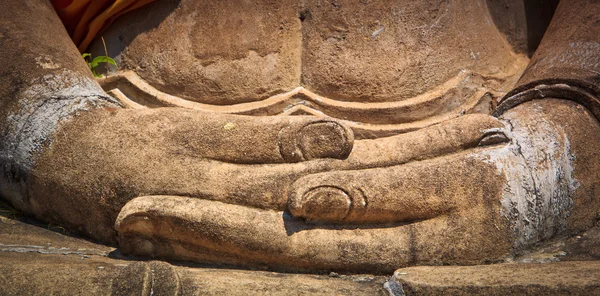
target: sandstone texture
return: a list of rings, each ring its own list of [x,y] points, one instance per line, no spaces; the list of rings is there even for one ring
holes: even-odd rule
[[[541,264],[501,264],[481,266],[414,267],[397,270],[388,285],[389,290],[397,289],[397,295],[403,295],[398,288],[402,287],[404,295],[600,295],[600,284],[597,280],[600,276],[600,261],[580,261],[578,262],[568,262]]]
[[[412,267],[397,270],[394,275],[344,274],[333,273],[316,275],[280,273],[255,270],[232,269],[225,267],[174,264],[158,261],[144,261],[137,258],[123,257],[118,249],[94,243],[65,233],[64,229],[49,227],[27,217],[5,204],[0,204],[0,295],[151,295],[150,291],[164,295],[226,295],[242,293],[253,295],[401,295],[503,295],[511,293],[529,295],[598,295],[600,291],[597,281],[600,271],[599,261],[575,261],[546,264],[540,263],[529,263],[464,266]],[[594,252],[598,249],[591,246],[577,250],[563,249],[546,252],[550,258],[552,253],[562,260],[580,259],[588,252]],[[597,227],[583,234],[579,239],[600,240]]]
[[[17,219],[14,214],[19,212],[1,203],[0,228],[0,295],[153,295],[215,295],[229,295],[234,294],[265,295],[387,295],[382,285],[388,280],[387,276],[323,274],[319,275],[303,274],[289,274],[255,270],[228,269],[223,267],[173,264],[159,261],[143,261],[139,259],[124,257],[116,249],[64,234],[64,230],[56,229],[52,231],[47,229],[47,225],[31,225],[31,219],[19,214]]]
[[[600,98],[599,1],[565,0],[558,6],[546,33],[534,55],[528,58],[549,16],[532,25],[528,20],[542,12],[518,1],[203,1],[156,1],[119,19],[105,34],[110,52],[121,64],[108,78],[93,79],[49,3],[41,0],[9,1],[0,14],[0,101],[0,196],[18,211],[104,245],[98,245],[3,219],[0,231],[0,294],[32,293],[59,294],[87,290],[94,293],[189,294],[247,293],[316,294],[431,293],[596,293],[600,197]],[[98,56],[99,40],[89,50]],[[542,7],[555,11],[551,0]]]

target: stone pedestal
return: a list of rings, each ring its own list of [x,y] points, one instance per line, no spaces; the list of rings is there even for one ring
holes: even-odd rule
[[[583,234],[560,243],[553,243],[540,247],[538,251],[520,257],[519,262],[476,266],[424,266],[399,269],[392,275],[336,274],[293,274],[268,271],[231,269],[226,266],[205,266],[174,262],[169,263],[122,256],[118,249],[98,244],[70,235],[60,228],[38,223],[2,203],[0,219],[0,295],[234,295],[238,294],[255,295],[488,295],[600,295],[600,262],[597,257],[600,246],[600,228],[596,227]]]

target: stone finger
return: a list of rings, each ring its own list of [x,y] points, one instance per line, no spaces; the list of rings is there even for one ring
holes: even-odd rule
[[[344,159],[349,155],[352,149],[354,139],[352,130],[335,120],[324,118],[294,116],[290,117],[284,116],[259,117],[236,115],[209,114],[196,111],[174,109],[161,111],[163,117],[169,118],[172,127],[167,130],[166,137],[170,138],[172,142],[188,148],[188,152],[195,153],[199,156],[221,161],[246,164],[257,163],[283,163],[298,162],[321,158]],[[154,111],[142,111],[150,114]]]
[[[396,165],[418,160],[424,160],[481,146],[486,146],[508,142],[509,140],[505,132],[505,125],[497,119],[488,115],[476,114],[470,114],[419,130],[390,137],[368,140],[359,140],[354,143],[353,151],[347,160],[348,164],[355,168],[379,167]]]
[[[356,223],[360,224],[402,222],[409,222],[432,218],[462,210],[466,207],[481,203],[487,198],[497,195],[505,179],[494,167],[473,157],[468,152],[402,165],[371,169],[327,172],[308,175],[297,180],[292,187],[288,205],[289,211],[296,217],[312,221],[335,223]]]
[[[449,264],[466,263],[473,264],[487,260],[497,260],[507,254],[511,247],[506,225],[494,215],[490,215],[484,207],[472,207],[460,215],[449,215],[410,224],[389,225],[382,227],[359,227],[324,225],[309,225],[283,212],[257,209],[211,201],[177,196],[144,196],[134,199],[124,206],[116,220],[115,227],[119,234],[119,243],[122,251],[128,254],[177,259],[185,258],[196,262],[230,264],[242,266],[301,271],[340,271],[382,273],[389,273],[400,267],[417,264]]]

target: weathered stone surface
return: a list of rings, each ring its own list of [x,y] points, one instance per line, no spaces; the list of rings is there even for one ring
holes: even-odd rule
[[[346,101],[376,102],[405,100],[432,89],[465,70],[494,79],[485,79],[485,85],[499,91],[508,91],[526,64],[526,59],[515,54],[488,16],[486,4],[470,5],[468,1],[462,2],[431,1],[427,2],[399,1],[391,3],[355,1],[333,2],[306,1],[244,2],[235,4],[191,1],[163,1],[142,8],[117,21],[104,35],[113,56],[119,56],[122,63],[121,69],[132,69],[159,90],[194,101],[218,105],[225,105],[260,100],[299,86],[304,86],[325,96]],[[92,50],[100,55],[104,49],[98,40]]]
[[[600,261],[579,261],[577,262],[567,262],[540,264],[501,264],[478,266],[411,267],[397,270],[387,286],[398,290],[399,285],[405,293],[396,295],[530,295],[600,295]]]
[[[307,268],[379,272],[390,272],[393,267],[424,264],[473,264],[502,261],[505,257],[530,247],[543,238],[548,239],[555,235],[577,233],[594,225],[598,207],[595,191],[577,190],[594,184],[598,163],[598,151],[588,146],[591,141],[600,143],[600,126],[584,108],[572,102],[548,99],[524,104],[506,113],[503,118],[509,125],[503,130],[511,139],[511,143],[473,148],[457,153],[394,165],[401,157],[384,166],[364,169],[312,174],[299,179],[292,188],[289,207],[294,215],[303,216],[302,204],[305,194],[316,188],[335,188],[347,194],[351,203],[312,203],[310,220],[335,222],[329,225],[301,221],[284,213],[243,207],[219,202],[169,196],[150,196],[134,199],[125,206],[119,215],[116,226],[126,250],[146,255],[175,258],[180,257],[201,261],[221,260],[242,265],[290,266],[301,269]],[[529,167],[546,173],[532,176]],[[149,248],[139,248],[140,240],[146,242]],[[446,123],[449,129],[459,121]],[[361,150],[362,142],[357,142],[357,153]],[[414,151],[427,151],[419,146]],[[526,201],[538,199],[534,205]]]
[[[530,250],[525,250],[514,259],[514,262],[523,263],[543,263],[563,261],[588,261],[600,259],[600,224],[576,235],[569,237],[560,236],[539,244]]]
[[[42,227],[24,223],[5,215],[14,209],[2,204],[3,215],[0,215],[0,295],[153,295],[177,295],[229,295],[234,294],[263,295],[330,295],[386,295],[382,284],[387,280],[387,276],[357,275],[338,275],[334,277],[325,275],[292,274],[195,266],[189,267],[157,261],[138,261],[120,256],[116,249],[52,231]]]
[[[564,249],[566,254],[561,260],[577,261],[590,260],[600,260],[600,225],[583,232],[581,235],[574,236],[566,240]]]
[[[8,71],[0,80],[0,195],[19,209],[74,232],[120,247],[124,253],[267,269],[388,273],[402,266],[495,263],[511,260],[547,240],[581,234],[596,223],[600,206],[600,116],[598,51],[592,50],[599,40],[594,28],[600,4],[592,1],[574,0],[560,6],[553,24],[523,81],[534,81],[514,90],[490,116],[498,97],[511,89],[528,58],[515,54],[489,16],[491,7],[480,1],[318,2],[243,2],[239,4],[191,1],[155,2],[114,28],[108,39],[121,53],[121,75],[104,83],[117,96],[127,88],[143,99],[118,102],[107,96],[89,74],[46,1],[10,1],[1,13],[0,41],[1,61]],[[131,285],[114,283],[115,290],[146,289],[153,278],[165,278],[165,294],[178,290],[172,268],[160,263],[138,264],[122,271],[132,277]],[[559,80],[544,85],[547,74]],[[367,133],[354,141],[354,131]],[[248,116],[280,114],[312,116]],[[325,117],[329,112],[345,121]],[[577,20],[578,11],[589,17]]]
[[[269,272],[226,269],[181,267],[162,262],[134,262],[93,256],[87,257],[43,254],[0,252],[0,294],[5,295],[230,295],[234,294],[261,295],[386,295],[383,285],[386,280],[384,276],[356,275],[333,277],[322,275],[287,274]]]
[[[42,224],[38,222],[39,225],[28,224],[5,216],[0,216],[0,224],[2,227],[0,230],[0,251],[5,252],[30,253],[84,256],[96,255],[99,256],[106,256],[115,250],[115,248],[95,243],[90,242],[84,239],[63,234],[56,232],[65,228],[55,228],[54,232],[49,230],[51,226]],[[5,204],[1,204],[0,207],[3,211],[8,208]]]
[[[566,294],[573,295],[597,295],[600,290],[597,279],[600,275],[600,263],[596,261],[578,261],[547,264],[502,264],[466,267],[456,266],[420,267],[399,269],[394,276],[350,275],[339,274],[321,275],[292,274],[207,267],[174,265],[158,261],[135,261],[125,258],[117,259],[106,255],[111,252],[117,254],[115,249],[58,233],[39,226],[30,225],[6,216],[12,210],[3,204],[0,219],[0,295],[150,295],[150,290],[156,295],[218,295],[244,293],[250,295],[388,295],[391,290],[399,294],[400,288],[408,295],[505,295],[510,293],[532,295]],[[586,246],[589,251],[597,250],[592,246]],[[591,238],[595,232],[585,236]]]
[[[299,85],[301,65],[301,36],[297,1],[248,1],[236,2],[183,0],[185,1],[157,1],[129,14],[124,18],[116,21],[104,35],[111,56],[118,56],[122,68],[134,70],[154,86],[165,92],[198,102],[222,105],[260,100],[277,93],[291,90]],[[92,47],[94,53],[104,53],[102,43],[98,41]]]
[[[470,1],[357,1],[307,1],[304,8],[307,15],[302,24],[304,50],[302,57],[302,81],[309,89],[326,96],[347,101],[357,101],[361,102],[402,100],[420,94],[441,84],[465,69],[484,76],[514,76],[523,63],[522,58],[515,55],[489,18],[486,5],[480,2],[475,5]],[[491,88],[502,89],[499,80],[485,82]]]
[[[160,1],[129,14],[103,34],[111,54],[121,61],[119,74],[126,80],[103,82],[106,90],[122,98],[125,105],[140,107],[177,106],[212,112],[257,115],[292,114],[326,115],[342,120],[356,132],[359,138],[374,138],[415,130],[468,113],[490,113],[501,96],[512,88],[528,61],[526,57],[515,53],[491,20],[489,13],[523,17],[523,6],[515,5],[501,9],[483,2],[475,5],[459,1],[400,1],[385,3],[364,1],[328,2],[310,1],[300,2],[244,2],[233,7],[225,3],[184,1],[178,2]],[[98,39],[92,49],[96,56],[104,53],[103,43]],[[519,35],[520,43],[527,36]],[[227,10],[227,17],[220,15]]]

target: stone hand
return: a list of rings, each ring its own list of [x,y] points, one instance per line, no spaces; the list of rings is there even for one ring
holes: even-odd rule
[[[481,130],[494,130],[501,126],[490,116],[469,116],[476,125],[471,124],[467,121],[453,121],[426,129],[414,135],[408,134],[381,141],[367,140],[359,143],[354,155],[343,161],[333,158],[346,158],[352,146],[352,133],[343,126],[331,120],[302,117],[253,117],[218,115],[174,108],[141,110],[111,109],[107,107],[88,111],[80,111],[57,127],[47,148],[37,155],[26,185],[26,193],[12,194],[13,204],[41,218],[84,233],[103,241],[114,242],[116,238],[113,225],[119,210],[132,198],[147,195],[174,195],[213,200],[258,208],[283,211],[287,209],[288,198],[293,182],[304,175],[342,169],[360,169],[393,165],[434,156],[476,146],[484,134]],[[325,158],[298,162],[317,157]]]
[[[169,194],[214,199],[266,208],[279,208],[270,201],[258,200],[237,190],[250,193],[258,183],[250,180],[255,172],[261,170],[275,174],[288,174],[287,170],[266,170],[258,164],[299,162],[319,158],[346,158],[352,148],[353,138],[352,132],[336,121],[304,117],[254,117],[210,114],[175,108],[136,110],[103,108],[80,112],[70,118],[62,121],[47,148],[36,157],[27,188],[30,199],[22,198],[22,208],[47,221],[52,221],[89,234],[104,241],[114,241],[113,223],[120,208],[131,198],[151,194]],[[247,200],[235,200],[247,196]]]
[[[48,222],[52,222],[107,243],[119,243],[124,253],[253,266],[382,272],[413,264],[445,264],[494,262],[553,235],[570,234],[590,226],[599,207],[598,197],[600,127],[587,110],[600,114],[597,104],[597,80],[596,47],[596,4],[586,1],[571,1],[558,11],[556,24],[577,24],[552,26],[512,97],[518,99],[503,105],[508,110],[499,118],[471,114],[414,132],[386,138],[353,142],[350,130],[334,121],[304,118],[219,116],[173,108],[138,111],[118,109],[98,86],[48,1],[27,1],[27,5],[11,0],[0,14],[7,26],[0,26],[2,72],[0,86],[0,195],[18,208]],[[591,101],[572,96],[575,87],[590,93]],[[559,85],[550,92],[542,92],[547,83]],[[355,83],[357,95],[363,95],[362,83]],[[576,100],[588,109],[573,102],[548,98]],[[337,71],[315,71],[336,76]],[[536,97],[544,100],[522,103]],[[463,66],[447,66],[454,71]],[[421,85],[422,91],[433,85]]]
[[[98,86],[84,60],[74,45],[49,1],[31,1],[26,4],[10,0],[0,14],[0,23],[12,25],[0,26],[0,60],[4,65],[0,81],[0,196],[18,208],[48,222],[52,222],[105,242],[116,242],[114,222],[123,205],[134,197],[151,194],[167,194],[216,199],[246,205],[282,209],[286,206],[283,199],[272,198],[271,202],[257,201],[239,192],[253,192],[260,182],[247,182],[254,173],[257,179],[274,173],[255,164],[297,163],[316,158],[345,158],[351,150],[353,141],[352,133],[345,127],[331,120],[302,117],[254,117],[215,115],[174,108],[164,108],[144,111],[122,109]]]
[[[123,250],[140,254],[250,265],[265,265],[289,268],[305,268],[385,272],[410,264],[477,263],[499,260],[524,247],[554,235],[584,228],[596,212],[598,203],[594,196],[597,180],[598,153],[590,148],[600,143],[600,128],[594,118],[582,107],[572,102],[550,99],[523,104],[504,114],[498,121],[490,117],[466,116],[453,122],[412,133],[413,143],[404,135],[365,142],[357,141],[350,157],[344,161],[328,161],[329,171],[307,175],[295,181],[289,192],[289,213],[258,209],[212,201],[169,196],[150,196],[134,199],[123,208],[116,222]],[[422,154],[411,154],[410,145],[420,146]],[[383,152],[378,154],[360,147],[377,147]],[[388,142],[399,148],[395,156],[389,149]]]

